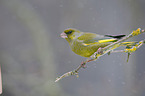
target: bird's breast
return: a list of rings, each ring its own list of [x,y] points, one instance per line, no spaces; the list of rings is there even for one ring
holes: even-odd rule
[[[98,48],[97,45],[89,45],[85,44],[82,42],[74,41],[73,43],[72,41],[71,47],[72,51],[77,54],[84,57],[90,57],[93,53],[97,51]]]

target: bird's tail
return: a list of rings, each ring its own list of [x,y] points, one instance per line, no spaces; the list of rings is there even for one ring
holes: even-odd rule
[[[126,36],[126,35],[121,34],[119,35],[105,35],[105,36],[114,38],[119,39],[120,39]]]

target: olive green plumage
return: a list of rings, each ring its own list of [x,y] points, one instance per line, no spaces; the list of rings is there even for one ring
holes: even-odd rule
[[[85,57],[89,57],[101,47],[102,48],[112,43],[125,36],[126,35],[119,35],[115,36],[109,35],[101,35],[93,33],[83,32],[80,31],[76,29],[70,28],[65,30],[63,31],[65,32],[61,33],[61,37],[66,39],[68,42],[73,52],[81,56]]]

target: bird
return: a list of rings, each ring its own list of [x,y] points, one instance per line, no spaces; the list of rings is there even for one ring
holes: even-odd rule
[[[126,36],[127,35],[122,34],[118,35],[102,35],[94,33],[88,32],[83,32],[77,29],[73,28],[68,28],[64,30],[60,35],[62,38],[66,39],[69,44],[70,47],[72,51],[78,55],[79,55],[83,57],[89,57],[93,55],[99,48],[103,48],[114,42],[115,42],[122,38]],[[132,45],[136,42],[125,42],[121,44],[121,45],[125,46],[123,45],[127,46]]]

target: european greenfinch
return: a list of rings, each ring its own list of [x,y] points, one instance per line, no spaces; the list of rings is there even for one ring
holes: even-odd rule
[[[76,29],[72,28],[67,28],[69,29],[64,30],[64,32],[62,32],[60,36],[63,38],[65,38],[69,44],[72,51],[77,54],[84,57],[89,57],[95,53],[99,48],[102,48],[114,42],[115,42],[125,36],[126,35],[101,35],[93,33],[87,32],[82,32]],[[129,44],[134,42],[126,42],[128,43],[123,43],[125,44]]]

